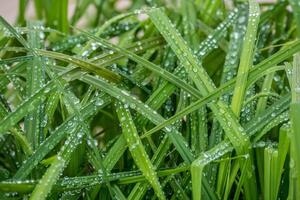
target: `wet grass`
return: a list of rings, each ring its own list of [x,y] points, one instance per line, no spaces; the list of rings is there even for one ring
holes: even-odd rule
[[[300,66],[299,17],[296,11],[300,10],[300,4],[293,0],[285,0],[272,4],[258,4],[255,0],[235,1],[231,9],[220,0],[181,1],[177,4],[172,4],[167,1],[132,1],[129,7],[121,11],[116,8],[117,1],[76,1],[75,11],[68,21],[68,1],[35,1],[36,20],[26,19],[26,1],[20,0],[19,14],[15,25],[8,24],[4,17],[0,18],[0,193],[1,199],[28,199],[32,200],[53,199],[245,199],[300,199],[300,122]],[[95,13],[87,17],[88,7],[94,7]],[[85,19],[86,24],[78,29],[81,19]]]

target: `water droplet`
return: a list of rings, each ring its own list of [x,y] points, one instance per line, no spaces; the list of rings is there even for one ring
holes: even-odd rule
[[[104,105],[102,104],[104,103],[103,99],[99,98],[95,101],[95,105],[98,106]]]

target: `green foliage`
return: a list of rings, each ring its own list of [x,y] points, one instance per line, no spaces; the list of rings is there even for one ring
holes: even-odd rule
[[[300,199],[299,113],[300,97],[300,78],[299,3],[295,0],[285,0],[274,3],[258,3],[254,0],[244,1],[232,1],[232,6],[221,0],[181,0],[176,4],[163,0],[131,1],[127,7],[118,1],[90,0],[63,1],[34,0],[36,19],[26,19],[28,1],[20,0],[18,17],[15,25],[10,25],[1,15],[0,20],[0,197],[4,199],[86,199],[90,200],[103,199],[247,199]],[[75,9],[68,21],[68,8],[73,1]]]

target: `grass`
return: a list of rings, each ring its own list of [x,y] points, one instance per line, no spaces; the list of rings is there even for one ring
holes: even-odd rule
[[[34,1],[35,19],[26,19],[28,1],[20,0],[18,16],[14,25],[8,23],[2,15],[0,19],[0,199],[28,199],[32,200],[55,199],[133,199],[248,199],[300,199],[300,143],[299,136],[300,68],[299,16],[300,4],[294,0],[283,0],[276,3],[265,4],[254,1],[233,1],[233,7],[225,5],[223,1],[198,0],[178,1],[177,5],[166,1],[132,1],[128,8],[119,9],[118,1],[76,1],[74,11],[68,21],[68,1]],[[86,14],[92,6],[96,12]]]

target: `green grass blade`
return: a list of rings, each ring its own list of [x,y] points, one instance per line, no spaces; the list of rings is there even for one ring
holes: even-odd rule
[[[127,142],[128,146],[132,156],[140,170],[142,171],[146,178],[152,186],[157,195],[159,199],[165,199],[165,196],[160,184],[153,166],[142,144],[142,142],[139,137],[133,121],[129,110],[125,106],[120,103],[117,103],[117,111],[118,115],[122,128],[123,133]]]
[[[188,47],[183,39],[180,35],[178,31],[174,28],[165,14],[158,8],[146,10],[146,12],[164,37],[181,62],[185,68],[191,79],[192,79],[203,95],[206,95],[208,91],[214,90],[212,81],[210,79],[207,74],[201,66],[200,62],[194,57],[192,50]]]
[[[296,0],[289,0],[289,2],[293,10],[294,19],[297,27],[298,37],[299,39],[300,35],[300,13],[299,15],[300,11],[300,6],[298,1]]]
[[[112,169],[123,154],[125,151],[127,147],[127,144],[125,139],[123,135],[120,135],[120,137],[118,139],[110,149],[103,161],[103,164],[109,172]],[[118,155],[120,156],[115,156]]]
[[[265,79],[262,87],[262,91],[265,92],[269,92],[271,89],[272,83],[275,73],[269,73],[271,74],[267,75]],[[260,113],[265,109],[267,105],[267,101],[268,97],[262,97],[264,98],[260,98],[257,104],[256,113],[256,115]]]
[[[277,199],[279,195],[279,190],[282,178],[282,174],[284,173],[284,166],[287,159],[287,157],[289,149],[289,144],[290,142],[288,136],[288,129],[286,125],[282,125],[284,126],[280,127],[279,139],[278,150],[278,164],[277,162],[278,168],[277,175],[275,179],[275,183],[276,187],[274,191],[275,194],[274,198]]]
[[[50,191],[52,187],[51,187],[57,180],[57,178],[62,171],[64,167],[66,164],[66,160],[63,159],[59,157],[56,157],[49,168],[47,170],[43,177],[33,191],[30,197],[30,200],[32,200],[45,199]]]
[[[112,81],[117,82],[120,80],[120,76],[117,74],[103,67],[93,63],[91,63],[82,59],[74,57],[60,53],[56,52],[52,52],[44,50],[37,50],[37,53],[40,55],[56,59],[70,63],[71,63],[82,68],[87,71],[96,73],[96,74],[105,78]]]
[[[18,14],[19,12],[17,19],[17,23],[21,25],[24,25],[25,23],[25,14],[27,3],[27,1],[23,0],[19,0],[19,10]]]
[[[240,11],[238,17],[234,25],[232,33],[230,34],[230,38],[229,47],[226,56],[223,70],[221,78],[221,85],[232,79],[236,75],[243,42],[243,39],[245,35],[245,29],[247,21],[242,19],[246,17],[248,13],[248,9],[246,4],[242,4],[238,7]],[[221,162],[218,170],[218,174],[216,173],[217,163],[208,168],[210,176],[217,177],[217,191],[220,196],[224,195],[225,188],[227,181],[228,174],[230,169],[231,160],[226,160],[228,161]],[[216,119],[214,119],[212,127],[212,132],[210,136],[210,142],[209,146],[213,146],[220,142],[224,134],[220,125]],[[221,96],[221,100],[229,105],[231,101],[232,95],[231,93],[226,93]]]
[[[292,101],[290,107],[290,112],[292,128],[292,137],[291,144],[293,147],[295,152],[298,152],[300,149],[300,139],[299,135],[300,129],[300,124],[298,123],[300,114],[300,55],[299,53],[295,55],[293,65],[292,83],[291,87],[292,95]],[[297,175],[297,182],[300,183],[299,167],[300,165],[300,153],[295,153],[297,154],[293,154],[293,156],[295,160],[296,170],[298,174]],[[299,188],[300,190],[300,186],[298,183],[296,191],[295,189],[295,194],[297,198],[300,197]]]
[[[84,129],[83,127],[82,129],[80,125],[78,125],[78,121],[76,121],[76,127],[74,131],[75,132],[71,132],[61,149],[55,158],[51,165],[47,170],[33,191],[30,197],[31,200],[46,199],[52,189],[53,186],[57,181],[59,177],[68,163],[73,152],[81,142],[84,135]]]
[[[274,184],[274,177],[276,177],[276,172],[278,169],[277,170],[278,156],[278,151],[274,149],[271,147],[266,147],[264,151],[264,199],[274,199],[276,194],[274,190],[276,186],[276,181]]]
[[[199,157],[192,163],[191,167],[193,194],[193,199],[201,199],[201,194],[202,196],[201,190],[201,186],[203,177],[203,173],[202,173],[205,166],[219,157],[225,154],[231,150],[230,143],[222,142],[224,143],[219,143],[218,145],[211,149],[205,152],[201,153]]]
[[[296,164],[297,156],[297,152],[295,151],[295,147],[293,144],[294,137],[292,131],[292,130],[289,131],[290,143],[291,143],[290,148],[290,153],[289,172],[289,183],[290,185],[289,190],[288,199],[295,199],[299,198],[299,189],[300,185],[299,178],[299,170]]]
[[[243,47],[241,54],[240,63],[237,76],[236,87],[235,87],[232,99],[231,107],[236,116],[239,117],[245,96],[246,89],[248,76],[250,67],[252,67],[255,47],[255,41],[258,27],[259,19],[259,5],[253,0],[249,0],[249,14],[248,23],[244,40]]]
[[[28,114],[25,118],[25,130],[27,137],[32,144],[33,149],[36,149],[43,140],[44,138],[40,124],[41,124],[42,118],[44,114],[44,109],[42,105],[39,105],[32,113]],[[26,96],[29,97],[42,87],[45,81],[45,75],[44,68],[40,59],[41,58],[35,58],[27,65],[26,69],[27,73],[26,78],[27,78],[26,83]],[[39,37],[40,32],[32,31],[28,33],[28,43],[34,48],[41,48],[42,42],[40,36]],[[28,28],[33,30],[37,27],[43,26],[38,22],[28,22]]]
[[[102,184],[111,182],[115,182],[122,185],[143,181],[147,181],[145,177],[140,171],[125,171],[127,172],[112,173],[104,176],[100,172],[94,175],[84,176],[71,177],[67,177],[63,179],[59,179],[54,186],[54,191],[72,191],[91,187]],[[20,192],[25,193],[29,192],[33,190],[38,181],[34,180],[25,180],[23,181],[4,181],[0,182],[0,191],[11,192]],[[162,177],[187,171],[189,166],[183,165],[178,167],[165,169],[158,171],[157,172],[158,177]]]
[[[236,200],[240,198],[239,196],[240,196],[241,189],[247,176],[247,170],[246,168],[250,159],[248,154],[247,154],[243,157],[245,157],[245,160],[242,166],[241,167],[241,174],[239,178],[239,182],[237,186],[237,188],[234,195],[234,199]]]

